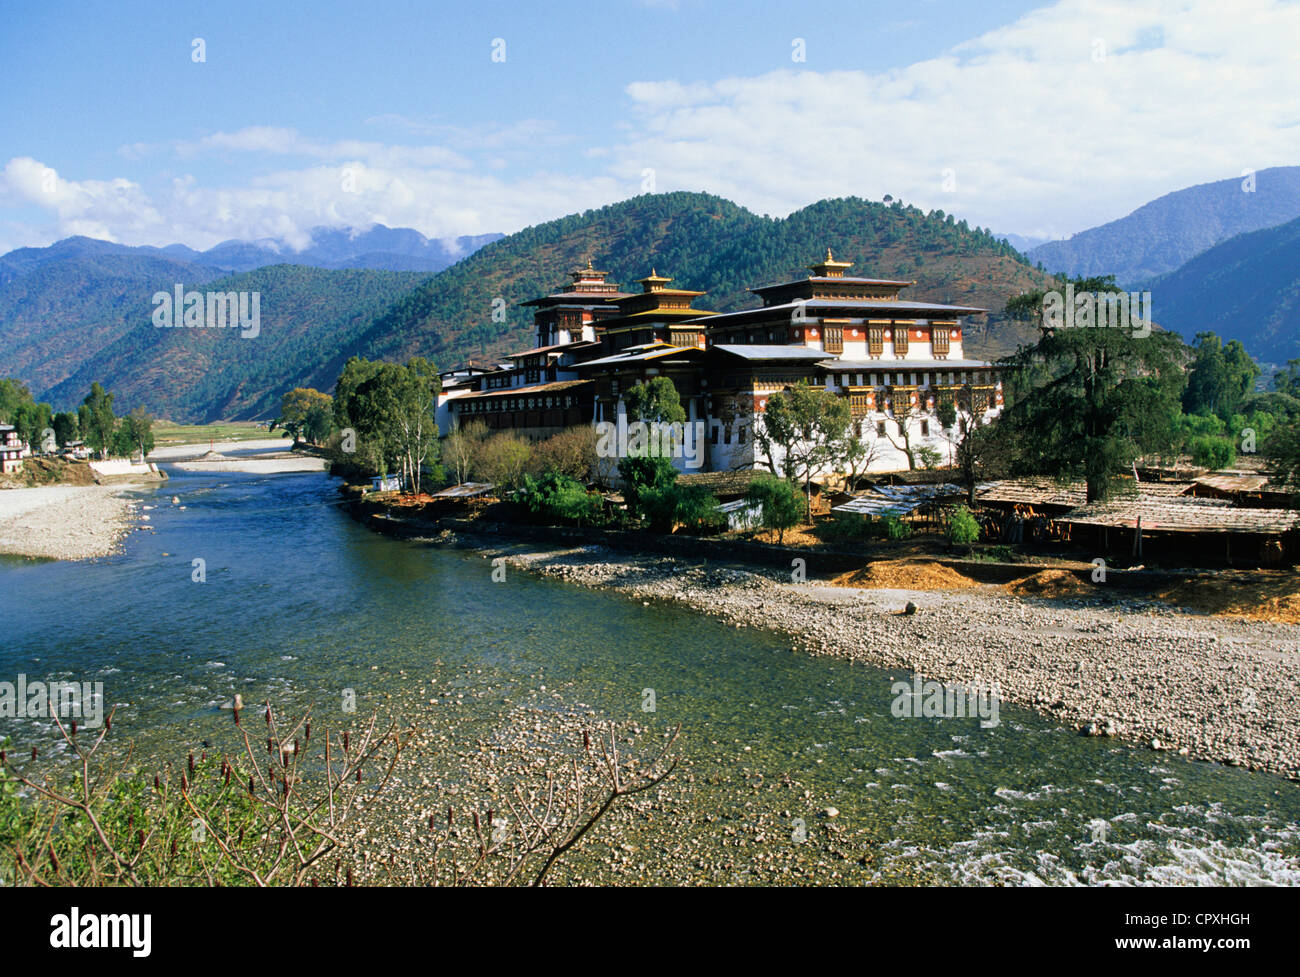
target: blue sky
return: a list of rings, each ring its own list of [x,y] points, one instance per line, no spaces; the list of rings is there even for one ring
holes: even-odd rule
[[[0,102],[0,251],[80,233],[130,243],[211,245],[226,238],[283,237],[297,244],[317,224],[414,226],[433,237],[507,231],[652,189],[712,191],[760,212],[779,216],[826,196],[891,194],[1007,232],[1057,237],[1109,220],[1166,191],[1267,166],[1300,162],[1300,79],[1290,49],[1300,30],[1300,7],[1274,0],[1114,2],[729,3],[610,0],[604,3],[263,3],[6,4],[0,50],[6,78]],[[205,61],[194,61],[195,39],[202,38]]]

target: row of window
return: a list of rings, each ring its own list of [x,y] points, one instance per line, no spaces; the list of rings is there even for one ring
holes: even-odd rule
[[[838,374],[840,387],[859,386],[887,386],[900,385],[923,386],[942,386],[965,385],[980,379],[988,379],[988,374],[963,371],[933,372],[926,371],[888,371],[881,374],[876,373]],[[830,386],[835,380],[835,374],[828,374],[826,385]]]
[[[494,398],[487,400],[477,398],[461,402],[451,401],[462,413],[482,413],[492,411],[511,411],[575,407],[575,397],[571,395],[563,396]]]

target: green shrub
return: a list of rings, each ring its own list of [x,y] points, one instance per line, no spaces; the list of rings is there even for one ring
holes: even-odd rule
[[[778,531],[778,541],[782,543],[785,529],[798,525],[804,513],[805,505],[802,494],[790,481],[771,475],[763,475],[754,479],[751,483],[746,496],[747,501],[761,505],[760,521],[763,528]]]
[[[950,542],[956,545],[968,546],[978,541],[980,533],[979,526],[974,517],[966,506],[957,506],[950,519],[947,530],[947,536]]]
[[[538,478],[526,474],[514,496],[515,501],[536,518],[554,522],[576,522],[580,525],[598,520],[602,512],[601,498],[597,495],[588,492],[582,484],[569,476],[555,472],[547,472]]]
[[[902,521],[899,517],[892,515],[885,515],[880,521],[881,530],[886,538],[890,540],[899,540],[908,538],[913,534],[911,525]]]
[[[1217,435],[1197,435],[1190,439],[1188,446],[1188,452],[1196,465],[1212,469],[1220,469],[1232,464],[1235,459],[1235,445],[1231,439]]]

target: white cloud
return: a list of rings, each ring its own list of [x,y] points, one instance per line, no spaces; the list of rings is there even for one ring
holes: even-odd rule
[[[705,82],[638,81],[625,89],[632,111],[610,121],[606,138],[567,147],[576,134],[538,118],[466,128],[388,114],[366,122],[408,133],[416,144],[313,138],[289,127],[255,126],[167,144],[131,144],[118,150],[128,162],[165,153],[196,169],[149,190],[128,179],[68,181],[31,157],[12,158],[0,173],[0,206],[21,208],[0,229],[0,249],[81,233],[134,244],[182,242],[203,248],[228,238],[282,237],[297,246],[317,224],[411,226],[434,238],[512,230],[639,193],[643,170],[654,169],[657,190],[708,190],[762,213],[782,215],[825,197],[855,195],[878,199],[886,193],[1002,231],[1055,237],[1113,219],[1169,190],[1269,166],[1300,163],[1300,62],[1291,51],[1300,32],[1300,5],[1263,0],[1168,0],[1139,4],[1109,0],[1062,0],[927,60],[896,70],[817,71],[815,66]],[[33,212],[46,214],[44,240],[32,240]],[[214,185],[211,172],[229,172],[225,185]]]
[[[1184,0],[1136,5],[1102,0],[1065,0],[959,46],[944,55],[891,72],[786,70],[701,84],[638,82],[626,90],[636,108],[636,131],[615,153],[625,180],[647,167],[655,169],[658,189],[704,189],[781,216],[822,197],[854,194],[878,199],[884,193],[959,214],[976,224],[1033,235],[1060,235],[1110,220],[1169,190],[1258,168],[1300,162],[1300,115],[1293,94],[1300,89],[1300,63],[1292,51],[1300,30],[1300,6],[1261,0]],[[954,191],[944,192],[944,170],[952,170]]]
[[[151,200],[131,181],[68,181],[35,159],[13,159],[0,174],[0,200],[40,207],[53,223],[49,231],[33,239],[30,226],[11,223],[0,232],[0,252],[24,245],[45,244],[76,233],[131,244],[158,244],[181,242],[203,249],[227,239],[283,238],[293,249],[307,246],[310,228],[322,225],[366,227],[373,223],[415,228],[430,237],[441,238],[519,228],[573,210],[599,206],[633,192],[608,178],[582,179],[543,172],[512,180],[474,170],[408,166],[374,166],[361,159],[341,159],[337,164],[278,170],[255,178],[245,186],[209,187],[189,175],[176,178]]]

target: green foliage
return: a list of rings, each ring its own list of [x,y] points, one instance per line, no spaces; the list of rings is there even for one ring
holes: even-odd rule
[[[1253,388],[1260,371],[1239,340],[1232,340],[1225,346],[1217,336],[1209,332],[1197,333],[1196,353],[1181,402],[1185,411],[1194,414],[1214,414],[1225,421],[1237,412],[1243,401]]]
[[[486,439],[476,451],[475,470],[481,477],[495,485],[499,492],[509,492],[521,485],[524,478],[532,466],[532,447],[528,441],[512,431],[502,431]]]
[[[978,541],[980,533],[979,525],[970,511],[965,505],[957,507],[952,514],[947,529],[948,540],[955,545],[968,546]]]
[[[1045,333],[1037,344],[1014,357],[1011,364],[1024,368],[1040,364],[1046,369],[1036,375],[1040,381],[1007,408],[995,428],[1014,468],[1029,474],[1044,474],[1062,478],[1084,478],[1089,501],[1108,497],[1114,477],[1127,470],[1139,455],[1164,451],[1176,441],[1175,422],[1184,382],[1181,342],[1171,334],[1155,331],[1142,338],[1117,328],[1074,328]]]
[[[296,440],[305,440],[311,443],[319,443],[325,440],[331,432],[334,416],[333,400],[329,395],[314,389],[298,387],[286,393],[282,397],[279,416],[269,427],[272,432],[278,427],[282,428]]]
[[[766,529],[778,531],[778,542],[783,542],[784,530],[798,525],[804,513],[804,501],[798,489],[790,481],[771,475],[764,475],[755,478],[750,485],[745,498],[750,502],[761,505],[761,525]]]
[[[834,545],[839,545],[878,540],[902,540],[912,536],[912,526],[895,516],[889,515],[876,519],[849,513],[837,513],[819,522],[814,531],[815,535],[824,542]]]
[[[556,472],[547,472],[537,477],[525,473],[520,488],[515,492],[514,499],[535,517],[550,522],[572,522],[581,525],[595,521],[602,515],[602,501],[598,494],[588,492],[582,484],[567,475]]]
[[[1277,426],[1262,446],[1261,452],[1266,460],[1273,481],[1293,489],[1300,489],[1300,424],[1295,419]]]
[[[684,423],[687,419],[687,414],[681,404],[679,395],[671,379],[662,376],[655,377],[644,383],[636,384],[626,391],[623,396],[629,420],[647,422],[670,423]]]
[[[911,525],[903,521],[899,517],[892,515],[884,515],[880,521],[881,531],[888,540],[900,540],[910,538],[913,532]]]
[[[354,358],[348,361],[336,385],[334,415],[341,427],[355,430],[358,453],[371,460],[380,474],[386,474],[391,467],[400,471],[406,484],[419,493],[424,466],[437,464],[439,441],[435,412],[440,380],[432,364],[416,356],[403,365],[388,363],[372,363]],[[322,394],[311,390],[308,396],[296,398],[299,403],[323,410]]]
[[[1188,453],[1196,465],[1211,469],[1221,469],[1229,466],[1236,460],[1234,442],[1228,438],[1208,435],[1200,435],[1191,439],[1188,445]]]
[[[55,437],[58,447],[64,448],[72,441],[79,440],[79,430],[77,417],[75,413],[67,412],[61,412],[53,416],[51,426],[55,433]]]
[[[682,526],[685,532],[696,534],[712,534],[724,531],[727,527],[727,520],[725,515],[719,511],[719,500],[703,486],[677,484],[673,486],[677,499],[674,521]]]
[[[185,802],[178,784],[170,778],[160,780],[157,787],[138,768],[110,775],[94,796],[89,808],[114,850],[139,856],[133,868],[138,884],[163,886],[186,885],[245,885],[248,880],[224,858],[215,838],[194,832],[195,816]],[[14,885],[16,872],[11,855],[15,850],[40,853],[33,867],[44,878],[62,885],[100,885],[115,869],[87,814],[27,794],[6,765],[0,767],[0,852],[0,885]],[[240,859],[266,872],[275,853],[258,845],[253,801],[246,788],[246,775],[240,770],[227,781],[217,758],[195,759],[193,771],[188,773],[189,799],[211,822],[229,825],[229,834],[243,839],[235,850]],[[82,773],[73,768],[53,785],[67,797],[82,797]]]
[[[13,424],[20,439],[35,448],[44,442],[43,433],[52,426],[52,412],[49,404],[36,402],[25,384],[14,378],[0,378],[0,423]]]
[[[19,322],[21,371],[53,405],[67,407],[97,378],[116,391],[122,405],[143,404],[160,416],[186,421],[274,416],[281,393],[298,386],[326,389],[350,355],[402,363],[414,355],[435,355],[444,366],[463,362],[470,356],[502,357],[530,343],[531,318],[515,304],[552,291],[568,269],[593,256],[620,283],[644,276],[652,263],[686,287],[708,291],[701,307],[725,312],[753,306],[751,285],[799,276],[827,246],[859,263],[854,272],[898,278],[924,253],[924,274],[916,291],[921,296],[992,308],[1004,295],[1041,286],[1046,280],[1015,249],[981,229],[902,203],[890,205],[853,198],[823,200],[781,219],[763,218],[716,196],[682,192],[646,195],[530,227],[488,245],[437,275],[369,270],[331,270],[283,265],[212,279],[213,272],[160,259],[107,256],[73,280],[59,279],[53,271],[32,273],[0,292],[0,324]],[[256,339],[238,339],[225,329],[157,329],[141,312],[140,297],[178,281],[205,291],[255,291],[261,294],[261,331]],[[511,311],[504,322],[493,320],[493,300],[501,296]],[[41,326],[56,316],[74,325],[53,333]],[[999,347],[1013,348],[1020,331]],[[995,316],[990,334],[1004,326]]]
[[[644,515],[641,509],[641,497],[643,493],[669,487],[676,481],[678,474],[670,458],[655,456],[638,456],[621,459],[618,464],[618,470],[629,512],[638,519]]]
[[[769,397],[760,421],[755,426],[754,437],[774,474],[778,468],[788,478],[805,484],[806,514],[811,520],[811,478],[816,471],[841,465],[847,455],[852,429],[852,417],[847,399],[834,394],[822,387],[812,387],[802,380],[785,391],[774,393]],[[778,448],[782,459],[776,462]]]
[[[685,486],[672,482],[643,487],[638,493],[634,514],[643,521],[652,532],[670,534],[679,523],[687,532],[704,534],[717,532],[726,528],[726,518],[718,509],[718,500],[702,486]]]
[[[97,380],[91,387],[91,391],[82,402],[83,411],[79,410],[79,420],[88,446],[103,456],[112,450],[116,419],[112,410],[113,395],[106,392]]]

